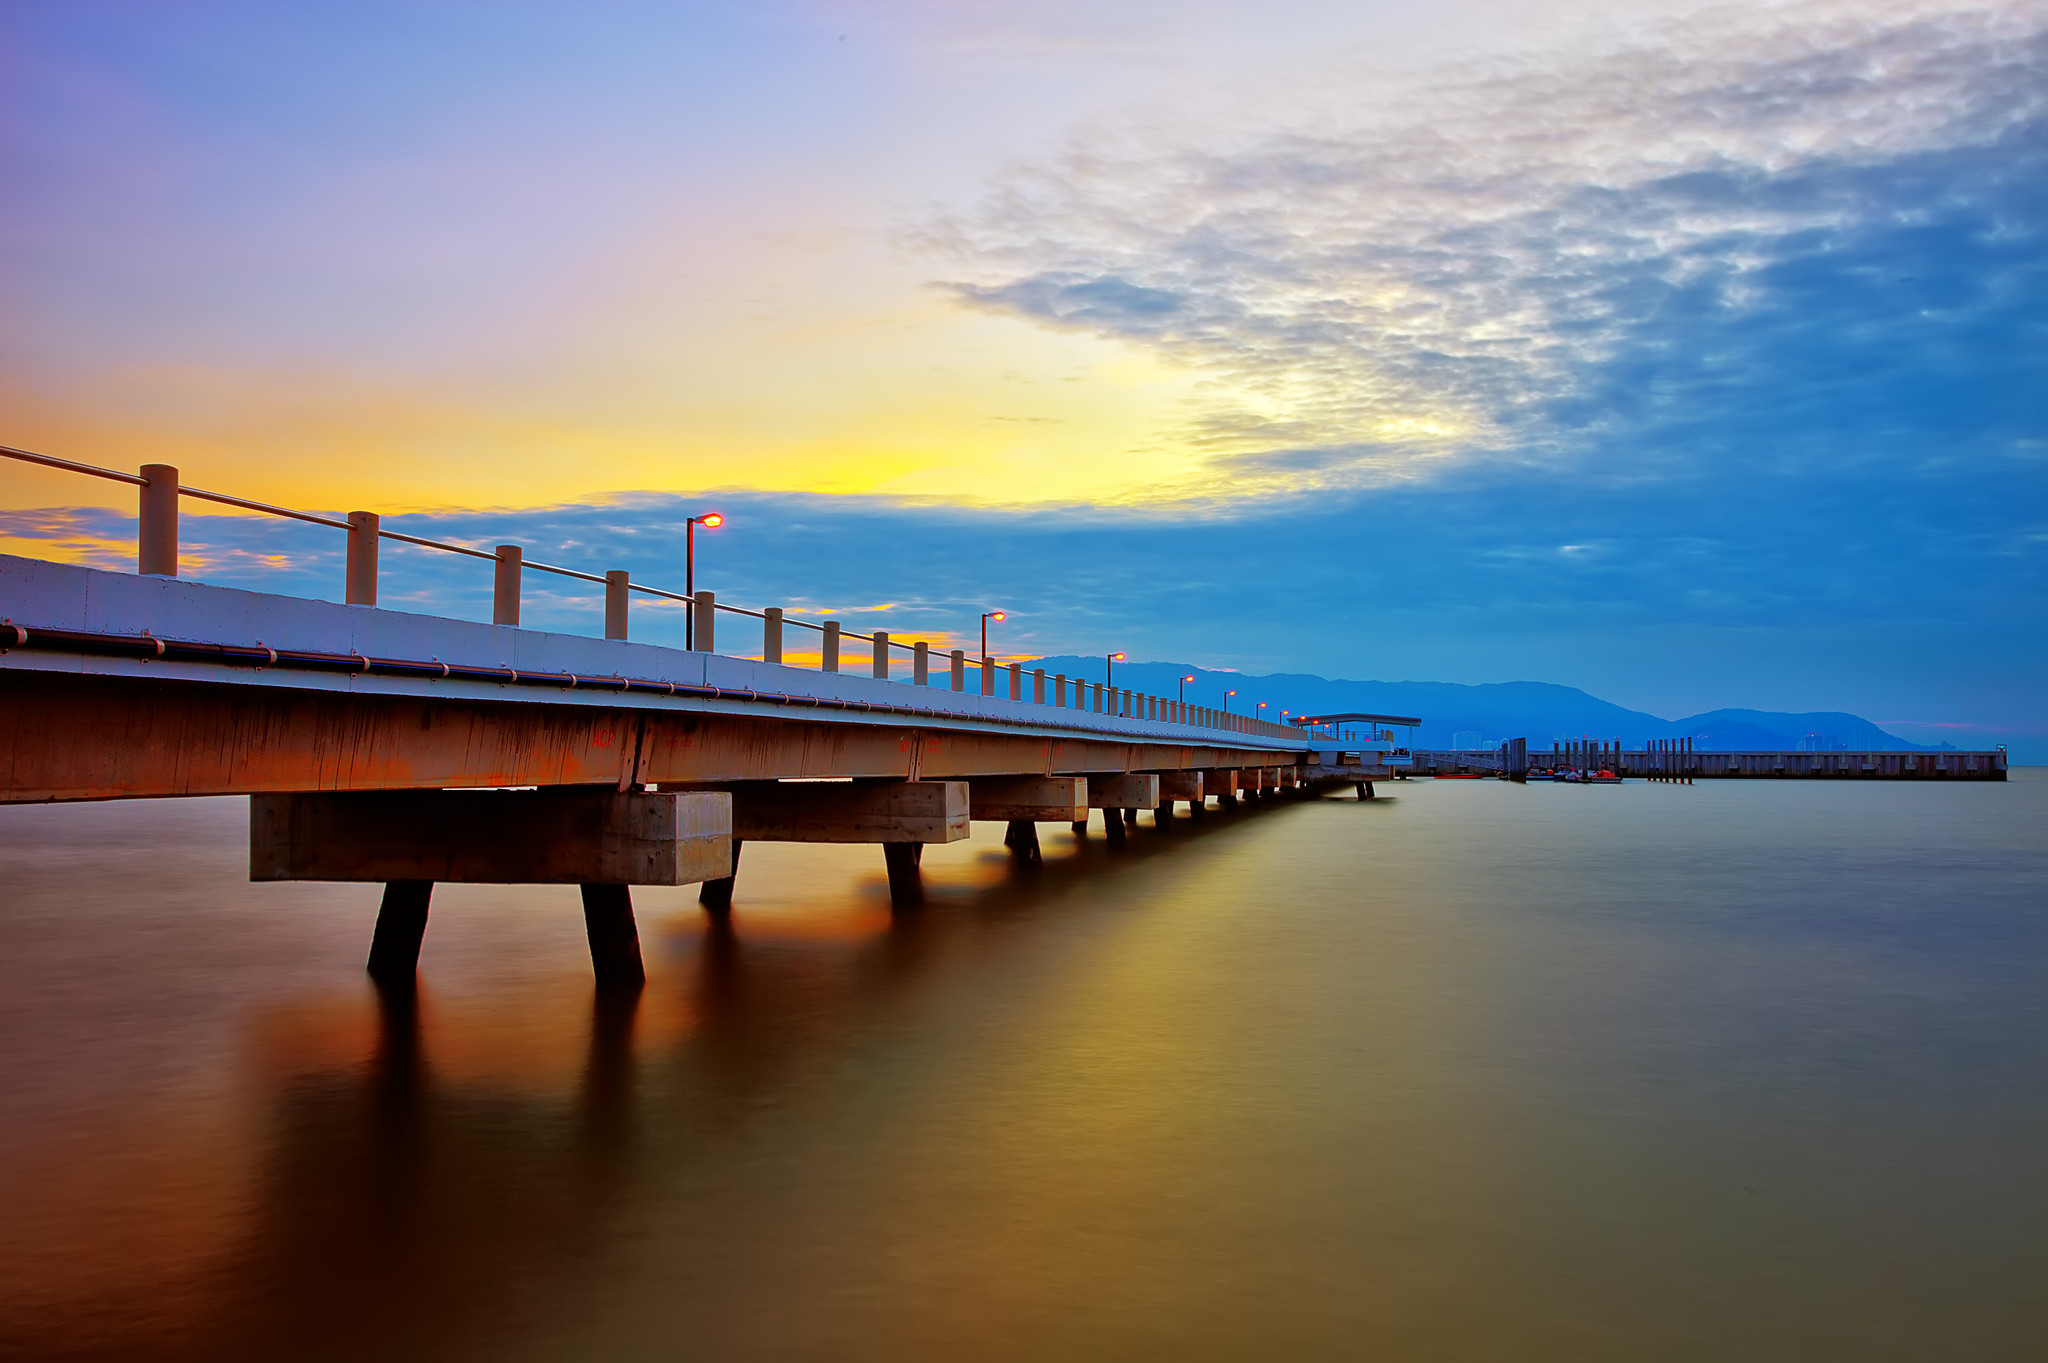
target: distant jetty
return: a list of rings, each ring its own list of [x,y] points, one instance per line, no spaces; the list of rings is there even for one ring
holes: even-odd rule
[[[1550,753],[1530,753],[1525,740],[1513,740],[1494,750],[1415,750],[1412,774],[1433,776],[1494,774],[1511,779],[1542,779],[1558,772],[1582,776],[1605,772],[1621,778],[1685,782],[1708,779],[1988,781],[2001,782],[2008,780],[2008,757],[2004,749],[1964,752],[1837,751],[1833,752],[1771,751],[1701,752],[1679,743],[1636,750],[1624,750],[1618,742],[1591,740],[1555,743]]]

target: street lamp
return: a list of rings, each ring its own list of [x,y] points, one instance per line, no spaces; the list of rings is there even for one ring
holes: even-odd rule
[[[1185,685],[1197,679],[1192,674],[1178,678],[1178,687],[1179,687],[1177,699],[1183,703],[1185,699]]]
[[[1106,654],[1106,677],[1105,684],[1107,688],[1113,686],[1113,662],[1126,659],[1126,655],[1122,652]]]
[[[1261,711],[1267,707],[1268,703],[1266,702],[1259,702],[1256,707],[1255,716],[1257,718],[1256,711]]]
[[[1224,700],[1223,709],[1227,714],[1228,710],[1228,699],[1238,694],[1236,690],[1227,690],[1224,694]]]
[[[989,662],[987,635],[987,628],[990,620],[1001,622],[1007,617],[1003,611],[998,610],[990,612],[982,612],[980,618],[981,646],[980,657],[982,661],[982,665],[985,669]]]
[[[694,528],[701,523],[708,529],[715,529],[723,524],[723,516],[713,510],[702,515],[686,518],[686,596],[690,599],[686,612],[686,648],[694,648],[694,618],[695,614],[694,571]]]

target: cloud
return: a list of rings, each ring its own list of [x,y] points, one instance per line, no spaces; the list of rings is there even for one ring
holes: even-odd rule
[[[1181,434],[1210,455],[1215,490],[1263,491],[1396,482],[1477,458],[1568,464],[1651,434],[1698,454],[1697,427],[1823,427],[1844,402],[1902,408],[1870,379],[1872,353],[1887,353],[1886,371],[1928,362],[1949,373],[1986,359],[2039,362],[2044,284],[2042,189],[2048,178],[2048,12],[2024,5],[1870,20],[1806,14],[1796,22],[1674,26],[1656,42],[1542,65],[1509,67],[1411,92],[1394,116],[1343,104],[1312,118],[1187,140],[1144,134],[1085,139],[1062,159],[1011,174],[976,207],[924,226],[920,239],[956,272],[948,288],[962,304],[1143,346],[1211,378],[1210,403]],[[2038,406],[2010,400],[1966,417],[1992,451],[2026,439]],[[1930,423],[1916,418],[1893,431],[1918,436]]]

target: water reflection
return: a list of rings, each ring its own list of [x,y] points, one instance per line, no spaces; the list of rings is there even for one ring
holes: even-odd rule
[[[499,1013],[437,1009],[433,987],[365,989],[375,1029],[363,1060],[300,1069],[278,1083],[263,1143],[258,1212],[244,1242],[217,1274],[229,1292],[193,1340],[205,1356],[443,1356],[447,1350],[515,1346],[522,1322],[559,1322],[602,1294],[603,1264],[637,1217],[635,1199],[659,1195],[668,1171],[712,1169],[743,1154],[748,1130],[763,1114],[795,1103],[960,949],[971,949],[978,923],[1025,920],[1111,869],[1132,870],[1179,842],[1224,832],[1234,820],[1143,828],[1122,844],[1078,840],[1037,864],[978,848],[936,871],[929,903],[913,911],[877,914],[868,898],[887,894],[883,876],[861,877],[853,899],[750,938],[747,880],[731,914],[683,915],[664,936],[671,964],[645,992],[561,989],[512,1004],[523,1030],[586,1034],[582,1070],[572,1079],[547,1065],[530,1075],[468,1030],[494,1031],[506,1021]],[[659,999],[680,1023],[652,1045],[636,1044],[639,1019]],[[722,1234],[704,1234],[673,1266],[687,1275],[690,1253],[718,1254]]]
[[[2041,1337],[2027,1233],[2048,1211],[2038,1152],[2047,1028],[2036,983],[2048,959],[2037,903],[2048,862],[2027,831],[2041,791],[1857,791],[1593,791],[1442,787],[1391,799],[1220,812],[1109,841],[1047,832],[1042,866],[1013,856],[998,827],[926,857],[926,905],[893,915],[873,848],[751,848],[730,916],[703,914],[689,891],[639,896],[651,982],[625,997],[591,988],[573,895],[457,886],[437,908],[417,991],[377,992],[360,975],[375,896],[241,884],[235,811],[38,811],[0,859],[79,820],[79,858],[23,891],[0,966],[12,1099],[0,1152],[10,1217],[0,1230],[0,1355],[114,1357],[1006,1356],[1422,1353],[1445,1357],[1912,1356],[1967,1302],[1985,1358]],[[105,830],[119,816],[143,858],[195,858],[158,898],[137,902]],[[1675,849],[1617,882],[1591,874],[1618,844]],[[1931,1149],[1972,1176],[1914,1202]],[[1966,899],[1936,848],[1979,867]],[[1938,1246],[1939,1272],[1882,1245]],[[1797,833],[1796,800],[1833,812]]]

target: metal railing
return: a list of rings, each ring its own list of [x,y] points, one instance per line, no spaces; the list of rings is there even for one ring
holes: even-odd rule
[[[597,574],[526,558],[522,546],[505,544],[491,551],[385,529],[377,512],[353,511],[340,519],[186,486],[175,466],[148,463],[132,474],[1,445],[1,457],[138,487],[137,573],[177,576],[179,498],[186,497],[339,530],[347,534],[344,603],[371,607],[377,604],[380,544],[384,540],[491,561],[494,565],[493,624],[518,627],[525,568],[599,585],[605,588],[605,638],[626,640],[631,593],[683,603],[690,613],[693,650],[715,653],[715,621],[720,612],[762,621],[764,661],[784,665],[783,633],[787,625],[819,633],[821,671],[839,673],[843,645],[848,639],[869,644],[873,677],[893,681],[897,654],[908,655],[912,685],[930,686],[933,651],[928,641],[901,642],[880,630],[865,634],[845,629],[838,620],[794,620],[783,608],[750,609],[718,602],[714,592],[679,593],[630,580],[624,569]],[[1000,678],[1009,699],[1113,717],[1139,719],[1270,738],[1299,738],[1302,731],[1291,726],[1058,674],[1048,678],[1043,668],[1025,672],[1021,661],[1002,665],[987,655],[974,660],[957,647],[938,654],[952,691],[965,692],[967,670],[977,671],[980,695],[996,697]]]

